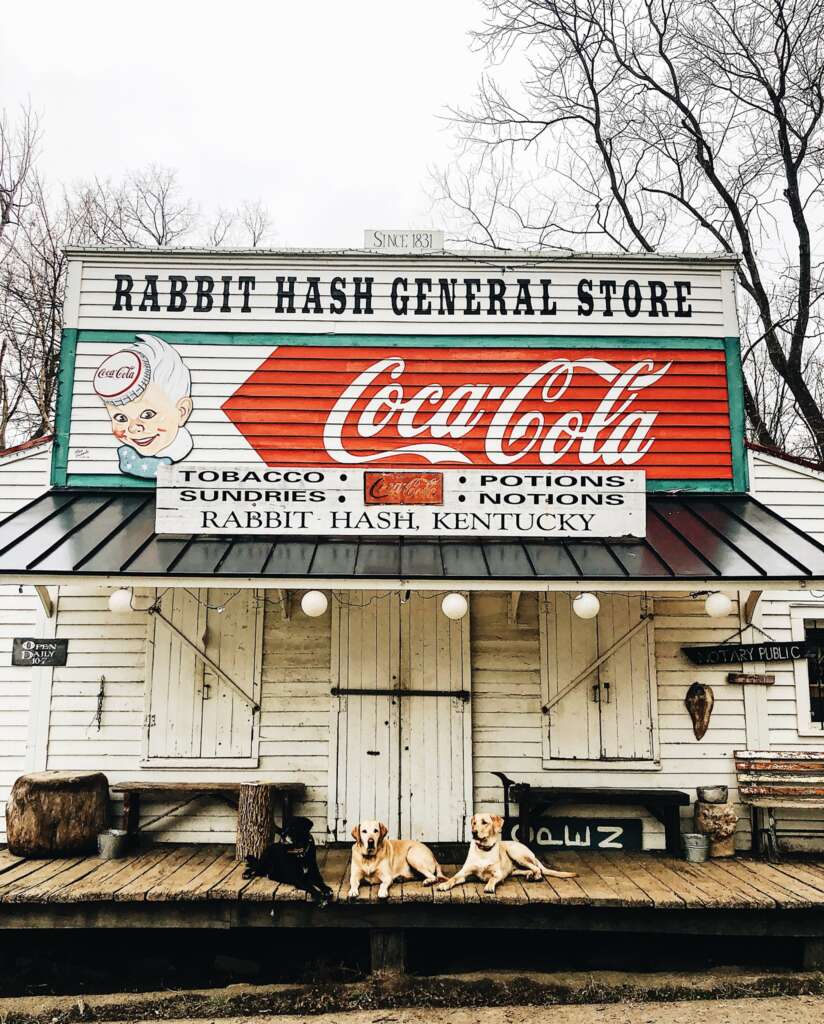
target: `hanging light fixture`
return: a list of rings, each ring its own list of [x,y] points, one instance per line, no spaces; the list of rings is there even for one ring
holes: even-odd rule
[[[706,598],[704,604],[706,614],[713,618],[725,617],[731,613],[733,606],[733,602],[726,594],[719,592],[712,592]]]
[[[125,588],[120,588],[113,591],[110,596],[108,602],[109,611],[116,614],[125,614],[134,610],[132,604],[132,593],[131,589]]]
[[[323,592],[316,590],[312,590],[304,593],[301,599],[301,608],[304,614],[313,618],[322,616],[326,613],[328,606],[328,600],[326,596]]]
[[[466,614],[468,610],[468,603],[465,597],[459,593],[450,593],[445,596],[442,601],[441,606],[443,613],[450,619],[455,620],[463,618]]]
[[[596,594],[588,592],[581,592],[573,600],[572,606],[575,615],[582,619],[591,619],[596,617],[600,610],[600,602]]]

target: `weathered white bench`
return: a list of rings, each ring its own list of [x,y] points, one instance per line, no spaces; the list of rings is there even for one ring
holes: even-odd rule
[[[740,802],[751,807],[752,819],[752,849],[774,861],[780,860],[780,850],[774,810],[782,808],[803,808],[824,809],[824,751],[794,750],[739,750],[734,752]],[[793,836],[823,836],[822,832],[794,830]],[[760,825],[759,813],[766,810],[767,826]]]

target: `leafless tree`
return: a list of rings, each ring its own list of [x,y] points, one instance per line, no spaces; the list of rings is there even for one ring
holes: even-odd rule
[[[466,148],[462,165],[438,176],[438,198],[463,227],[458,237],[486,246],[517,243],[540,249],[568,245],[647,252],[688,248],[741,254],[738,276],[747,379],[746,408],[753,433],[763,444],[788,445],[824,460],[824,414],[818,348],[824,323],[824,279],[813,255],[824,239],[821,202],[824,185],[824,0],[485,0],[488,16],[476,39],[499,69],[482,80],[475,105],[452,112]],[[519,82],[511,89],[503,84],[511,66]]]
[[[37,116],[29,106],[21,109],[17,123],[13,125],[6,111],[0,109],[0,243],[9,227],[16,222],[25,201],[25,187],[27,179],[32,171],[40,134]]]
[[[129,173],[122,182],[115,183],[108,179],[82,183],[73,190],[72,201],[80,208],[90,240],[102,244],[117,244],[133,246],[167,246],[186,241],[196,227],[198,212],[194,203],[183,195],[176,171],[152,163],[147,168]]]
[[[260,200],[246,200],[241,203],[238,213],[238,217],[246,235],[244,242],[253,248],[257,248],[268,239],[272,229],[272,219],[270,211],[264,206]]]
[[[6,223],[15,227],[0,238],[0,449],[52,430],[63,316],[63,297],[67,264],[64,249],[67,245],[167,246],[175,244],[260,245],[271,231],[271,215],[260,202],[245,201],[233,212],[220,208],[210,222],[180,188],[175,171],[153,165],[129,174],[121,181],[100,178],[51,192],[45,187],[32,162],[37,138],[36,123],[30,119],[21,130],[31,141],[24,175],[19,161],[14,164],[13,214]],[[1,181],[12,181],[8,174]]]

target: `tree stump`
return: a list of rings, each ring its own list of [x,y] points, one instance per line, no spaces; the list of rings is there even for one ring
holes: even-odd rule
[[[7,842],[10,852],[17,856],[37,858],[81,854],[96,850],[97,835],[108,827],[109,786],[106,776],[99,772],[55,772],[29,773],[18,778],[12,788],[6,807]]]
[[[236,859],[241,862],[248,856],[260,857],[264,850],[273,842],[275,813],[274,794],[272,788],[263,782],[242,783],[239,792],[236,843]]]
[[[735,856],[735,833],[738,817],[730,803],[716,804],[700,801],[696,801],[694,808],[694,822],[696,831],[708,836],[710,841],[709,856],[713,858]]]

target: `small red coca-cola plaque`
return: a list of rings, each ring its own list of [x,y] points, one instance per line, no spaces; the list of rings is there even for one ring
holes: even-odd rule
[[[364,500],[366,505],[443,505],[443,477],[441,473],[375,472],[364,473]]]

